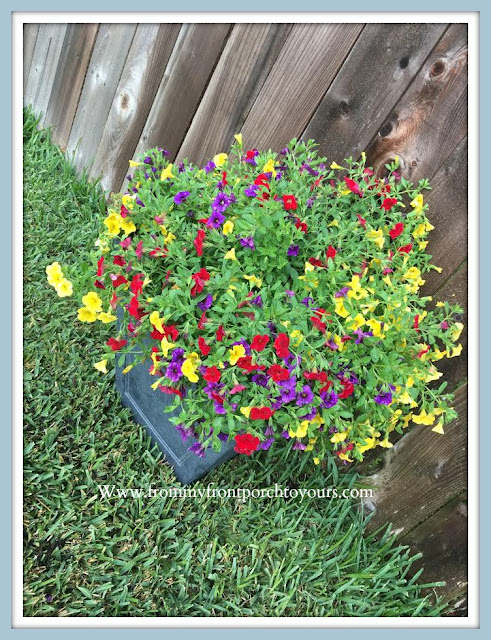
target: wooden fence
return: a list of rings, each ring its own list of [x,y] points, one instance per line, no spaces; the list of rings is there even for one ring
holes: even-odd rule
[[[246,147],[281,149],[293,137],[315,138],[327,159],[339,161],[366,149],[369,163],[381,174],[385,163],[396,155],[401,159],[403,174],[414,181],[426,176],[432,183],[429,217],[435,226],[428,249],[444,273],[430,272],[423,292],[467,306],[467,26],[461,24],[92,24],[24,24],[24,103],[32,105],[44,125],[52,126],[55,141],[72,156],[78,168],[88,168],[92,177],[100,177],[105,190],[119,191],[124,188],[129,159],[154,145],[169,149],[172,160],[187,158],[199,164],[231,146],[234,134],[241,130]],[[374,477],[378,488],[374,526],[391,520],[402,541],[425,551],[426,579],[448,580],[447,593],[458,599],[465,590],[467,566],[466,553],[467,336],[464,332],[462,357],[446,361],[442,368],[451,389],[455,390],[459,417],[442,436],[420,426],[410,431],[387,456],[385,467]]]

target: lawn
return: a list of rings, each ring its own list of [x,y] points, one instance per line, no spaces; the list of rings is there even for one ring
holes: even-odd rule
[[[76,174],[59,149],[51,143],[49,132],[39,131],[34,116],[26,111],[24,133],[24,616],[349,616],[439,616],[445,608],[432,589],[423,590],[410,569],[415,558],[406,547],[397,546],[387,532],[367,535],[364,516],[358,500],[281,498],[239,501],[232,498],[123,498],[101,499],[97,485],[114,485],[121,488],[180,487],[171,470],[121,403],[115,390],[113,373],[103,375],[92,366],[99,359],[98,344],[107,339],[106,326],[82,325],[76,320],[78,304],[71,298],[58,298],[46,281],[45,266],[56,260],[62,265],[84,261],[87,248],[93,245],[106,204],[99,186]],[[251,489],[275,486],[298,488],[347,487],[358,481],[353,473],[340,470],[331,461],[326,468],[315,467],[303,452],[272,449],[231,460],[195,485],[205,490],[210,482],[221,488],[239,486]]]

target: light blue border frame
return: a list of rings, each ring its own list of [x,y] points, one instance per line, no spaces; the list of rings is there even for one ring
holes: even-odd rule
[[[396,6],[392,3],[369,3],[365,0],[352,0],[348,5],[329,3],[316,0],[300,3],[289,0],[268,4],[261,0],[249,0],[242,6],[245,12],[277,12],[280,21],[282,12],[309,11],[321,12],[338,11],[382,12],[475,11],[480,13],[480,103],[483,114],[489,111],[490,94],[488,61],[491,61],[491,5],[488,0],[465,3],[451,1],[414,0],[409,7]],[[86,0],[82,5],[69,6],[59,0],[49,0],[41,6],[39,2],[27,1],[18,4],[10,3],[1,9],[1,47],[4,72],[4,85],[11,86],[12,81],[11,60],[11,13],[29,11],[44,13],[55,11],[117,12],[134,11],[136,4],[127,0],[120,0],[115,7],[106,2]],[[443,639],[444,635],[463,637],[490,627],[489,607],[485,604],[491,601],[491,591],[486,579],[485,567],[491,568],[491,556],[488,545],[481,544],[481,574],[480,597],[482,605],[480,613],[480,629],[344,629],[343,637],[362,637],[369,640],[396,633],[407,637],[411,634],[431,634]],[[11,632],[18,638],[30,637],[34,634],[48,638],[68,634],[66,629],[11,629],[11,577],[9,572],[11,541],[10,527],[4,525],[1,532],[3,564],[0,605],[0,630],[4,633]],[[147,630],[151,633],[176,633],[181,638],[193,634],[207,639],[225,633],[242,639],[247,635],[289,638],[298,638],[299,629],[197,629]],[[12,192],[10,188],[4,200],[3,245],[0,254],[0,272],[3,277],[3,298],[12,300],[11,269],[12,248],[8,241],[12,233],[11,218],[7,215],[12,201]],[[233,3],[222,0],[210,0],[204,3],[197,0],[185,0],[178,3],[165,3],[147,7],[151,11],[220,11],[233,12]],[[479,122],[480,156],[480,201],[484,206],[489,198],[485,160],[490,143],[490,121],[484,118]],[[12,412],[11,396],[12,388],[9,367],[5,365],[0,372],[4,379],[0,387],[1,398],[5,419],[1,426],[8,435],[4,439],[11,445],[10,428]],[[1,472],[3,513],[11,514],[11,447],[3,445]],[[490,482],[489,466],[483,457],[481,464],[481,532],[490,530],[490,516],[483,501],[485,488]],[[134,635],[140,631],[129,629],[69,629],[69,635],[98,637],[103,634],[112,637]],[[488,235],[491,229],[491,216],[484,211],[480,219],[480,272],[484,273]],[[1,123],[4,140],[11,140],[11,101],[3,99],[1,103],[2,117]],[[483,341],[480,357],[480,391],[487,389],[491,382],[486,367],[489,345]],[[480,327],[488,316],[489,305],[484,287],[487,281],[484,276],[480,281]],[[11,314],[3,312],[0,317],[4,344],[9,344],[12,327]],[[483,422],[480,437],[480,449],[485,452],[490,449],[490,435],[487,426]],[[12,164],[7,162],[3,153],[3,181],[12,186]],[[308,629],[317,637],[325,633],[338,634],[340,629]],[[484,404],[485,393],[480,393],[480,415],[485,416]],[[11,353],[9,348],[4,349],[4,356]]]

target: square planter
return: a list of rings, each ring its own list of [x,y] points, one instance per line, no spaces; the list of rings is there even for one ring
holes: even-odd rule
[[[186,484],[192,483],[207,474],[212,469],[236,455],[234,448],[234,442],[223,443],[221,451],[217,453],[210,448],[206,451],[204,459],[188,449],[193,442],[191,438],[184,442],[175,427],[168,419],[177,413],[164,413],[164,408],[172,404],[173,397],[160,391],[151,389],[151,385],[155,380],[148,371],[149,363],[139,364],[124,376],[122,370],[135,360],[135,354],[126,354],[125,361],[121,367],[116,366],[116,387],[122,398],[122,403],[132,411],[135,421],[144,426],[153,441],[159,448],[167,462],[171,465],[179,482]]]

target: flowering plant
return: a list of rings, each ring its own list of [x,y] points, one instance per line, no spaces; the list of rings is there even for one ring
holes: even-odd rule
[[[422,190],[430,188],[425,179],[416,188],[397,173],[397,162],[389,166],[389,178],[378,179],[362,161],[347,160],[343,168],[318,156],[313,140],[305,143],[294,140],[280,154],[243,149],[239,133],[229,155],[221,152],[201,169],[187,162],[170,165],[162,148],[153,149],[133,163],[126,193],[113,196],[93,260],[94,271],[76,277],[81,299],[79,321],[108,323],[111,329],[103,359],[93,366],[105,374],[109,363],[137,346],[154,379],[153,390],[175,395],[171,409],[180,413],[170,419],[184,438],[195,438],[190,448],[201,456],[209,444],[218,451],[223,441],[234,438],[236,451],[249,455],[276,442],[294,440],[294,448],[311,451],[315,464],[332,452],[345,462],[363,459],[364,452],[377,446],[390,447],[392,431],[401,433],[411,422],[428,425],[438,433],[457,415],[450,405],[453,396],[444,393],[446,382],[437,387],[428,383],[441,377],[435,364],[440,358],[460,355],[462,345],[455,346],[464,325],[457,321],[458,306],[439,301],[430,309],[431,297],[418,295],[424,274],[434,267],[425,251],[430,230]],[[72,295],[72,285],[56,262],[47,268],[48,280],[62,297]],[[116,323],[116,309],[122,311],[122,322]]]

